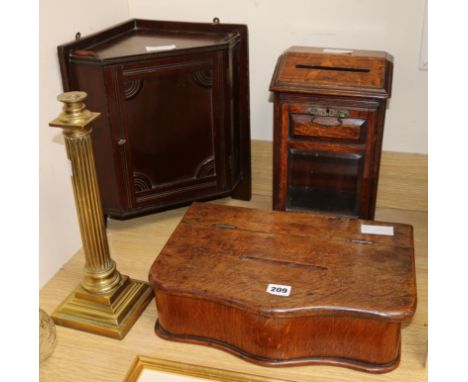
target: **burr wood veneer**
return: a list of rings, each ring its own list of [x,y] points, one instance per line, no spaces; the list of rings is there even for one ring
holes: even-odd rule
[[[370,372],[385,372],[397,367],[400,357],[400,328],[402,322],[411,318],[415,311],[416,295],[412,227],[404,224],[381,223],[338,217],[296,213],[274,212],[209,204],[193,203],[152,266],[149,278],[155,293],[158,312],[156,331],[159,336],[172,340],[203,344],[223,349],[252,362],[268,366],[286,366],[306,364],[326,364],[343,366]],[[362,224],[393,226],[393,237],[360,233]],[[267,293],[269,283],[292,287],[289,296],[280,296]]]

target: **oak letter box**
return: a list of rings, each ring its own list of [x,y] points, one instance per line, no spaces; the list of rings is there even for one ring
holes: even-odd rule
[[[370,219],[374,218],[385,112],[387,101],[390,95],[392,72],[392,57],[385,52],[354,50],[347,51],[331,49],[300,47],[291,47],[279,58],[270,88],[274,93],[274,169],[273,208],[277,210],[315,210]]]

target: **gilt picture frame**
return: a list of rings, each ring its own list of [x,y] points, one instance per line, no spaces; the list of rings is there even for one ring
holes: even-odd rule
[[[289,382],[286,380],[273,378],[251,374],[209,367],[174,361],[138,355],[133,361],[123,382],[145,382],[156,381],[160,382],[187,381],[195,381],[250,382]]]

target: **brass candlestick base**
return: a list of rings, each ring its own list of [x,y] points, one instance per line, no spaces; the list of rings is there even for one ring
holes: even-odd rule
[[[122,339],[133,325],[152,298],[152,291],[148,284],[144,282],[130,279],[128,276],[121,276],[121,282],[118,287],[114,292],[100,295],[87,292],[79,285],[54,312],[52,317],[55,322],[60,325],[90,332],[115,338]]]
[[[63,129],[67,153],[72,169],[72,181],[86,262],[81,283],[67,299],[57,308],[52,317],[57,324],[120,339],[124,337],[152,298],[152,291],[147,283],[130,279],[127,275],[121,275],[110,255],[97,179],[92,147],[90,123],[100,116],[86,109],[83,101],[87,95],[83,92],[70,92],[59,95],[58,100],[64,103],[63,112],[49,125]]]

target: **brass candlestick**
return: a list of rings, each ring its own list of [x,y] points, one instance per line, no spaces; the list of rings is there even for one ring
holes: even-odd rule
[[[86,262],[81,283],[55,311],[51,316],[57,324],[120,339],[124,337],[152,298],[152,291],[147,283],[131,279],[117,271],[116,264],[110,256],[93,155],[90,123],[101,114],[88,111],[83,102],[87,93],[74,91],[60,94],[57,99],[64,103],[63,111],[58,118],[49,123],[50,126],[63,128],[67,152],[72,168],[72,181]]]

